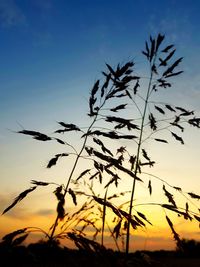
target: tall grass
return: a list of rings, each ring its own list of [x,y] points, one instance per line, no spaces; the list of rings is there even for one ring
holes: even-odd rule
[[[167,145],[170,137],[182,145],[184,144],[183,133],[187,126],[200,127],[200,119],[195,116],[194,112],[174,104],[169,104],[164,101],[157,103],[155,97],[160,91],[169,89],[172,85],[172,80],[183,73],[178,69],[183,57],[174,59],[176,51],[173,44],[165,45],[165,35],[158,34],[155,38],[151,37],[145,44],[145,48],[142,52],[147,62],[148,76],[138,75],[135,69],[135,62],[129,61],[123,64],[118,64],[115,68],[106,63],[106,70],[101,73],[103,77],[95,82],[90,92],[89,101],[89,110],[87,115],[91,120],[90,125],[86,128],[62,121],[58,122],[59,127],[52,136],[36,131],[22,129],[18,133],[30,136],[34,139],[44,142],[56,142],[64,146],[64,152],[56,155],[48,161],[47,168],[51,168],[58,164],[60,158],[75,157],[68,176],[62,184],[32,180],[31,187],[20,194],[14,200],[2,213],[6,213],[27,196],[38,188],[51,185],[55,187],[54,193],[57,200],[57,206],[55,220],[47,233],[40,229],[36,230],[42,232],[52,245],[55,240],[66,238],[72,240],[78,248],[96,251],[104,249],[105,226],[109,229],[117,247],[119,238],[126,236],[125,249],[128,255],[130,248],[131,228],[136,229],[146,227],[147,224],[151,225],[150,220],[133,205],[133,201],[138,183],[148,182],[147,193],[151,195],[153,190],[151,180],[156,178],[162,182],[163,193],[169,203],[145,203],[145,205],[157,205],[164,209],[175,213],[185,219],[200,221],[199,212],[190,210],[188,202],[192,199],[200,200],[200,195],[188,191],[186,198],[180,187],[171,185],[161,178],[156,176],[152,173],[146,173],[143,167],[153,167],[155,163],[146,147],[149,142],[154,142],[161,145]],[[23,242],[29,233],[35,230],[27,227],[4,236],[2,241],[10,244]],[[76,207],[80,196],[85,197],[85,204],[70,214],[67,211],[66,197],[71,197]],[[80,143],[78,152],[73,144],[67,142],[63,139],[70,131],[80,136]],[[181,246],[181,241],[170,218],[166,214],[166,220],[179,247]],[[186,200],[185,207],[178,207],[170,188],[177,194],[182,194]],[[109,225],[107,215],[107,209],[111,210],[115,216],[115,225],[113,229]],[[132,187],[130,192],[123,192],[123,184],[125,179],[132,180]],[[87,238],[87,230],[90,226],[94,232],[94,240]],[[119,193],[110,196],[110,188],[119,187]],[[85,168],[77,175],[80,161],[84,161]],[[115,197],[122,201],[118,207],[114,201]],[[123,196],[129,194],[129,201],[124,203]],[[76,189],[78,185],[85,185],[85,190]],[[99,234],[101,238],[100,245],[95,239]],[[97,187],[102,187],[104,191],[99,194]],[[144,181],[145,174],[152,178]],[[95,180],[96,186],[92,187]],[[61,134],[63,138],[57,137]]]

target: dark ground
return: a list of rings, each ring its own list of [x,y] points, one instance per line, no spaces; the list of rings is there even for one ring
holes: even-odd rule
[[[81,250],[70,250],[66,248],[54,247],[49,247],[44,244],[40,244],[32,244],[27,247],[23,246],[10,247],[2,246],[0,248],[0,267],[7,267],[11,266],[18,267],[87,267],[93,266],[97,267],[151,267],[149,266],[158,267],[200,267],[200,250],[196,255],[188,254],[172,251],[157,251],[153,252],[145,251],[130,253],[126,259],[125,254],[112,251],[113,250],[104,250],[96,252]]]

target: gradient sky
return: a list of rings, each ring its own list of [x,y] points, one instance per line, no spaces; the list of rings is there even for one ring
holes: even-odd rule
[[[145,60],[141,53],[145,41],[150,34],[154,35],[160,32],[166,35],[167,40],[175,44],[179,55],[185,57],[181,68],[185,71],[181,78],[177,78],[176,90],[172,91],[168,97],[170,101],[176,100],[179,104],[200,114],[200,76],[199,69],[200,55],[199,51],[200,43],[200,2],[196,0],[191,1],[187,0],[150,1],[146,0],[38,0],[0,0],[0,130],[0,206],[3,210],[17,194],[27,188],[31,179],[54,178],[58,170],[46,171],[45,166],[49,159],[61,149],[54,145],[45,145],[13,132],[21,129],[21,125],[25,128],[50,133],[57,129],[56,122],[62,120],[66,122],[87,125],[87,121],[83,121],[83,114],[87,113],[88,94],[95,80],[99,78],[106,62],[112,65],[131,59],[135,59],[137,71],[143,71]],[[158,148],[151,147],[157,158],[160,167],[155,170],[155,174],[165,178],[169,177],[170,182],[176,182],[187,190],[199,193],[200,183],[199,175],[200,171],[199,159],[200,151],[200,131],[190,129],[185,137],[186,145],[182,147],[176,143],[162,151]],[[34,201],[20,206],[17,211],[0,218],[0,231],[12,230],[20,226],[25,217],[29,223],[44,222],[47,215],[52,216],[53,199],[48,203],[48,207],[34,208],[34,214],[28,210],[29,204],[34,206],[51,194],[45,191],[45,197],[40,193]],[[161,234],[166,229],[166,224],[157,226],[142,238],[138,233],[138,243],[141,249],[155,247],[169,248],[172,244],[169,230],[169,239]],[[197,225],[193,228],[184,222],[177,221],[177,228],[180,224],[180,231],[185,237],[190,237],[192,232],[195,238],[199,238],[199,231]],[[60,181],[65,174],[65,169],[59,170]],[[145,247],[147,242],[149,246]]]

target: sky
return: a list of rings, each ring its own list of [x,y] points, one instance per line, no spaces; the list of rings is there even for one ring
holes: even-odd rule
[[[40,179],[52,180],[59,175],[58,181],[62,182],[66,174],[65,164],[62,160],[60,169],[47,170],[45,166],[50,158],[63,149],[56,144],[44,144],[15,133],[22,129],[36,130],[50,134],[57,129],[57,122],[62,120],[68,123],[75,123],[88,126],[88,118],[85,119],[88,109],[88,96],[93,84],[101,75],[101,71],[105,69],[105,63],[115,66],[120,62],[134,59],[138,73],[145,70],[145,60],[141,53],[145,42],[150,34],[154,36],[159,33],[165,34],[167,42],[175,44],[177,51],[177,55],[184,57],[182,68],[184,72],[181,77],[176,79],[175,88],[168,94],[163,93],[163,97],[171,102],[175,100],[181,105],[200,114],[200,81],[199,66],[200,58],[199,49],[200,45],[199,24],[200,2],[196,0],[191,1],[187,0],[150,1],[146,0],[92,0],[0,0],[0,132],[0,207],[2,211],[18,194],[29,187],[31,179]],[[184,187],[186,192],[190,191],[198,193],[200,188],[199,171],[200,132],[190,128],[185,135],[185,146],[181,146],[174,141],[168,148],[149,146],[158,161],[158,167],[152,172],[156,175],[169,179],[169,183],[175,183]],[[8,214],[0,217],[0,223],[1,235],[20,227],[25,223],[30,224],[48,225],[49,218],[54,218],[55,202],[51,192],[45,189],[26,200]],[[135,234],[136,242],[141,249],[173,248],[174,244],[170,231],[159,217],[159,213],[153,209],[147,212],[154,213],[155,227],[147,231]],[[183,237],[190,237],[199,238],[199,232],[198,225],[194,223],[194,227],[188,223],[175,219],[175,225]],[[78,138],[68,135],[74,142],[78,144]]]

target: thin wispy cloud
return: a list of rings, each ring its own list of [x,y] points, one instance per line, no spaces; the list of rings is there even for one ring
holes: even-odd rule
[[[23,24],[26,22],[26,18],[23,12],[19,6],[18,6],[14,0],[1,0],[0,3],[0,25],[3,27],[10,27]]]
[[[38,210],[35,214],[36,215],[42,216],[46,216],[54,214],[56,212],[52,209],[42,209]]]
[[[6,214],[5,217],[10,218],[14,220],[20,220],[18,221],[24,220],[28,220],[32,218],[33,214],[29,211],[28,210],[27,208],[17,207],[16,208]]]
[[[50,216],[56,212],[52,209],[40,209],[36,211],[30,211],[27,207],[23,207],[19,205],[20,206],[17,206],[3,216],[17,220],[28,220],[36,216],[37,217],[43,217]],[[5,207],[7,207],[10,202],[10,200],[8,196],[5,196],[1,195],[0,198],[0,212],[1,214]]]
[[[164,11],[165,15],[161,17],[159,13],[154,13],[149,16],[149,21],[148,19],[147,27],[148,31],[152,34],[158,34],[156,33],[161,32],[168,35],[168,39],[172,42],[180,43],[180,40],[189,40],[191,36],[191,34],[190,30],[192,26],[191,24],[191,20],[190,16],[186,13],[180,14],[177,11],[177,14],[173,13],[173,14],[169,11],[171,10],[168,10]]]

